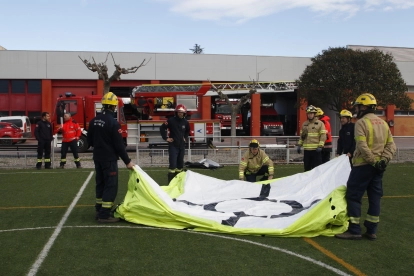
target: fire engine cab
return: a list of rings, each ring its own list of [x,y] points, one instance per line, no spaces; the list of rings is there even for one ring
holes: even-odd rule
[[[130,98],[118,98],[117,112],[115,114],[116,118],[120,124],[125,145],[135,145],[139,143],[148,143],[149,148],[167,143],[161,139],[159,131],[160,126],[169,117],[174,116],[174,110],[176,105],[183,104],[187,107],[187,116],[190,126],[191,143],[194,145],[200,145],[211,146],[212,143],[220,141],[220,121],[210,119],[206,120],[200,119],[199,102],[199,97],[201,97],[209,90],[210,86],[202,84],[194,84],[190,85],[144,85],[135,87]],[[52,118],[52,123],[54,127],[54,133],[57,133],[59,125],[63,123],[63,117],[64,113],[70,113],[75,121],[78,122],[83,131],[78,144],[79,152],[85,152],[89,147],[86,137],[90,120],[102,111],[101,96],[97,95],[77,96],[67,91],[64,97],[62,96],[57,99],[56,108]],[[125,113],[125,105],[129,105],[137,116],[134,120],[126,120]],[[57,135],[55,146],[59,147],[61,144],[61,136]]]

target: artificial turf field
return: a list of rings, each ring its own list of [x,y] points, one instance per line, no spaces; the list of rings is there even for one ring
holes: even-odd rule
[[[94,218],[94,180],[93,169],[35,170],[0,170],[0,275],[189,275],[414,275],[414,173],[414,163],[390,164],[384,176],[384,194],[377,241],[345,241],[330,237],[300,238],[283,238],[202,233],[184,230],[175,230],[152,228],[123,221],[111,225],[97,223]],[[237,167],[229,166],[214,171],[197,169],[193,171],[222,179],[237,179]],[[303,172],[303,165],[276,165],[275,175],[281,177]],[[126,192],[129,173],[127,169],[120,169],[117,203],[121,202]],[[158,183],[165,184],[167,177],[167,168],[146,168],[146,172]],[[367,198],[363,199],[363,218],[367,208]]]

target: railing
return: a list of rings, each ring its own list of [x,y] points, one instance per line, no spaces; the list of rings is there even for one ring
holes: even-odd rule
[[[200,147],[191,143],[187,145],[185,153],[184,161],[197,162],[203,159],[210,159],[222,165],[238,165],[241,157],[247,149],[250,140],[257,139],[263,149],[276,164],[299,164],[303,162],[303,154],[298,154],[296,150],[296,145],[298,141],[298,136],[261,136],[257,137],[243,136],[231,137],[222,137],[221,142],[214,142],[214,148]],[[0,168],[34,168],[37,161],[37,141],[32,138],[27,140],[24,144],[17,144],[10,146],[0,146]],[[167,144],[158,146],[154,148],[149,148],[149,143],[142,142],[127,147],[129,155],[133,160],[133,162],[143,167],[158,166],[168,166],[168,149]],[[413,162],[414,158],[414,136],[401,136],[393,138],[398,148],[392,162]],[[93,168],[92,151],[90,148],[88,152],[80,154],[82,167],[87,168]],[[60,148],[52,148],[51,156],[52,162],[52,168],[59,167],[60,157]],[[67,168],[75,167],[73,160],[72,152],[67,152]],[[336,146],[338,137],[333,137],[333,149],[331,158],[335,158]],[[118,166],[123,167],[122,160]],[[59,156],[55,159],[55,155]]]

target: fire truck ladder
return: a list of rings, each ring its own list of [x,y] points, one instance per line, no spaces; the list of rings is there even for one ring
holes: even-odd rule
[[[293,92],[296,87],[297,89],[297,83],[289,81],[288,82],[282,81],[280,82],[258,82],[253,85],[252,82],[232,83],[212,83],[212,87],[217,90],[226,92],[227,91],[246,93],[249,90],[253,88],[257,90],[258,93],[282,92]],[[227,94],[232,94],[231,92]]]

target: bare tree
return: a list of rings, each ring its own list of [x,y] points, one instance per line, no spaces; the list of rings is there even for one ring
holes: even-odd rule
[[[130,68],[121,68],[120,64],[116,64],[115,60],[112,53],[108,52],[105,62],[97,63],[92,56],[92,62],[88,60],[82,58],[78,56],[89,70],[93,72],[97,72],[99,79],[104,81],[104,86],[103,93],[104,95],[109,92],[112,81],[119,80],[121,79],[121,75],[124,74],[135,73],[141,67],[147,65],[150,60],[147,63],[145,58],[139,66],[134,66]],[[115,70],[109,78],[108,72],[108,68],[106,64],[109,54],[111,54],[115,68]]]
[[[203,54],[203,49],[205,48],[201,48],[201,45],[195,44],[194,48],[192,49],[188,49],[190,50],[195,54]]]
[[[249,86],[249,92],[241,97],[239,102],[236,104],[232,104],[229,99],[227,94],[224,94],[222,90],[217,89],[214,85],[213,83],[211,87],[216,92],[217,92],[218,96],[228,104],[231,108],[231,136],[236,136],[236,118],[238,113],[240,113],[241,108],[247,101],[251,99],[252,94],[254,94],[257,92],[256,87],[256,82],[253,80],[251,84]]]

